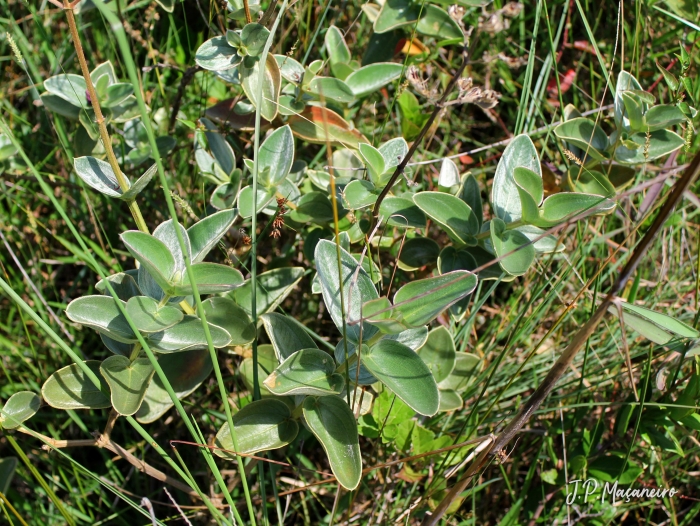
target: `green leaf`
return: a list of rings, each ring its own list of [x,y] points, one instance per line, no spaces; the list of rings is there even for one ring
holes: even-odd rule
[[[522,221],[527,223],[538,224],[540,217],[538,208],[542,200],[544,192],[542,178],[527,168],[519,167],[514,169],[513,179],[517,186],[520,197],[521,203]]]
[[[382,186],[385,186],[388,182],[389,177],[407,154],[409,149],[407,142],[403,137],[399,137],[390,140],[382,144],[378,149],[384,159],[385,171],[381,180]]]
[[[274,348],[277,359],[280,364],[293,354],[304,349],[310,349],[318,347],[301,324],[291,317],[276,313],[271,312],[261,316],[264,325],[269,338]]]
[[[57,409],[69,410],[78,409],[97,409],[108,408],[112,406],[110,398],[102,392],[108,392],[107,383],[102,383],[100,387],[96,387],[77,364],[72,364],[57,371],[50,376],[41,388],[42,396],[48,405]],[[99,361],[85,361],[85,365],[102,381]]]
[[[200,263],[212,249],[231,228],[237,216],[237,210],[233,209],[219,211],[202,219],[186,230],[190,241],[192,255],[192,263]]]
[[[439,396],[436,383],[430,370],[417,353],[401,343],[390,340],[380,340],[366,352],[362,353],[360,357],[362,364],[379,380],[409,406],[421,415],[432,416],[437,412],[439,404]]]
[[[676,338],[700,338],[700,332],[668,315],[662,314],[646,308],[624,302],[619,302],[622,312],[622,317],[621,321],[627,326],[638,332],[648,339],[660,345],[663,345]],[[619,317],[620,313],[616,306],[611,306],[608,310]]]
[[[478,267],[474,257],[464,250],[458,250],[452,246],[446,246],[440,253],[438,257],[438,269],[440,274],[445,274],[457,270],[465,270],[472,271]],[[461,320],[466,313],[472,295],[467,295],[450,307],[451,314],[456,321]]]
[[[249,23],[244,26],[241,32],[240,38],[249,56],[259,56],[263,50],[270,33],[266,27],[257,23]]]
[[[438,192],[420,192],[414,195],[413,199],[417,206],[428,216],[443,227],[450,237],[457,242],[463,244],[473,244],[471,238],[479,233],[479,223],[469,205],[459,198],[450,194]]]
[[[238,447],[238,451],[235,450],[228,422],[225,423],[216,435],[215,446],[222,449],[213,450],[215,454],[223,458],[232,459],[236,458],[233,452],[245,454],[253,454],[258,452],[280,448],[292,442],[298,433],[298,424],[292,417],[289,407],[282,401],[274,399],[265,399],[256,401],[250,403],[234,414],[232,418]]]
[[[468,204],[476,218],[480,229],[483,222],[483,207],[481,195],[481,190],[474,176],[469,173],[463,179],[462,189],[457,193],[463,201]]]
[[[349,63],[351,60],[351,55],[342,33],[335,25],[331,25],[326,32],[324,41],[326,50],[328,54],[331,66],[340,63]]]
[[[230,340],[229,345],[245,345],[250,343],[256,338],[256,327],[246,312],[232,300],[227,297],[211,297],[202,303],[208,323],[215,325],[223,329],[229,334]]]
[[[166,294],[172,296],[176,294],[174,285],[182,280],[186,271],[185,256],[191,259],[191,247],[189,238],[184,227],[178,223],[177,227],[183,240],[185,251],[181,247],[176,229],[175,220],[171,219],[162,223],[153,231],[152,239],[162,242],[174,259],[174,269],[167,282],[167,287],[162,286],[149,267],[142,265],[138,271],[138,280],[139,286],[143,293],[159,301],[163,300]],[[179,302],[183,298],[173,298],[169,301]],[[160,272],[161,268],[153,268],[154,273]]]
[[[241,61],[242,57],[238,55],[235,48],[231,47],[224,36],[218,36],[204,42],[197,50],[195,56],[195,62],[204,69],[218,72],[228,70],[238,65]]]
[[[333,212],[333,205],[326,192],[314,192],[305,193],[297,203],[297,208],[290,215],[291,219],[298,222],[303,223],[312,221],[323,224],[332,221],[334,217]],[[344,214],[339,209],[339,215],[341,218]]]
[[[363,303],[379,297],[370,277],[351,254],[340,247],[340,272],[338,266],[338,256],[335,243],[327,240],[320,240],[316,247],[315,258],[317,270],[321,283],[324,302],[338,330],[343,331],[343,320],[341,311],[340,288],[342,284],[346,321],[359,320],[362,316],[361,311]],[[356,343],[361,337],[366,341],[376,333],[377,329],[364,321],[363,323],[354,325],[346,324],[347,339]]]
[[[207,342],[201,320],[195,316],[185,315],[182,321],[174,326],[164,331],[150,335],[148,339],[149,346],[154,350],[163,353],[182,352],[195,349],[203,349],[207,348]],[[227,346],[230,341],[230,336],[227,331],[217,326],[209,324],[209,329],[213,343],[215,348],[221,348]]]
[[[568,187],[573,191],[584,194],[591,194],[611,198],[616,195],[616,189],[605,174],[596,170],[582,170],[578,167],[572,167],[566,174]]]
[[[259,316],[265,313],[274,311],[298,284],[304,274],[304,269],[300,267],[285,267],[271,270],[258,275],[256,282],[256,314]],[[236,303],[244,309],[248,315],[252,316],[252,280],[247,280],[243,285],[235,289],[231,294]]]
[[[416,31],[424,35],[431,36],[440,40],[464,40],[465,36],[463,31],[456,21],[452,19],[446,11],[434,5],[426,4],[423,8],[421,16],[416,26]]]
[[[384,3],[375,21],[373,26],[375,33],[385,33],[401,26],[410,24],[418,20],[421,10],[421,6],[409,0],[387,0]]]
[[[639,467],[630,460],[625,459],[615,454],[600,456],[588,464],[588,473],[600,481],[607,482],[617,482],[622,485],[627,485],[632,483],[637,477],[643,473],[643,469]],[[624,472],[620,472],[624,469]]]
[[[87,156],[85,157],[78,157],[74,159],[74,167],[79,177],[89,186],[103,194],[111,197],[122,198],[122,191],[117,181],[117,179],[110,165],[106,162],[92,157]]]
[[[429,332],[427,342],[419,349],[418,354],[426,364],[430,370],[436,382],[440,382],[448,377],[454,368],[456,359],[455,357],[456,353],[454,341],[450,333],[446,328],[441,326]]]
[[[534,260],[535,256],[535,249],[529,239],[522,233],[516,230],[507,230],[505,222],[495,217],[491,222],[490,229],[492,245],[497,255],[500,259],[499,264],[504,271],[513,276],[519,276],[525,274]]]
[[[230,209],[233,205],[239,192],[239,181],[235,184],[229,183],[222,184],[217,187],[212,194],[210,202],[212,207],[218,210]]]
[[[357,369],[357,362],[348,365],[348,377],[351,384],[366,385],[372,385],[378,381],[363,365],[360,364],[359,375]],[[346,339],[341,339],[336,346],[334,353],[336,361],[340,366],[345,362],[345,351]],[[356,353],[357,347],[353,342],[347,340],[347,348],[348,358],[350,358]],[[368,351],[368,347],[363,343],[360,353],[360,355]],[[387,338],[399,335],[386,335]]]
[[[213,367],[210,352],[206,349],[201,349],[159,356],[158,362],[178,399],[182,399],[190,394],[211,374]],[[150,423],[156,421],[172,407],[173,403],[159,376],[155,375],[149,384],[143,401],[135,417],[141,423]]]
[[[129,96],[133,95],[134,91],[133,86],[128,83],[116,83],[107,87],[106,92],[106,96],[103,101],[101,97],[102,106],[108,108],[114,108],[124,102]]]
[[[542,175],[539,158],[534,145],[529,137],[523,134],[516,137],[508,144],[497,166],[496,172],[493,183],[491,200],[496,216],[507,223],[519,220],[522,215],[522,210],[519,193],[514,178],[514,171],[516,167],[524,167],[541,176]]]
[[[317,348],[299,350],[283,361],[265,380],[263,384],[269,391],[278,396],[289,395],[312,395],[323,396],[340,393],[344,386],[344,379],[342,375],[335,372],[335,362],[329,354]]]
[[[359,484],[362,474],[362,463],[357,426],[353,413],[346,402],[337,397],[327,396],[323,397],[307,397],[303,403],[303,416],[310,430],[321,444],[329,460],[332,471],[341,485],[348,490],[354,490]]]
[[[560,192],[549,196],[544,202],[542,207],[541,220],[537,226],[547,227],[556,225],[585,212],[588,215],[610,212],[615,208],[616,204],[614,201],[604,198],[598,195],[589,195],[580,193]]]
[[[73,321],[94,329],[122,343],[135,343],[137,339],[126,320],[119,310],[115,301],[111,296],[96,295],[79,297],[69,304],[66,310],[66,315]]]
[[[618,75],[617,82],[615,86],[614,104],[615,122],[619,125],[617,126],[629,131],[629,120],[627,117],[623,117],[625,112],[625,107],[622,95],[623,92],[629,90],[642,90],[641,85],[632,75],[622,69]],[[648,108],[645,106],[641,107],[644,114]]]
[[[448,389],[439,389],[440,402],[439,403],[439,412],[447,412],[462,409],[464,403],[460,395],[456,391]]]
[[[145,296],[136,296],[129,299],[126,304],[126,311],[139,331],[146,333],[152,333],[164,330],[174,325],[182,320],[184,315],[181,310],[167,305],[163,306],[153,299]]]
[[[257,192],[256,206],[255,213],[253,210],[253,191],[252,186],[247,186],[241,190],[238,196],[238,206],[241,217],[246,218],[252,217],[253,213],[257,214],[264,209],[273,198],[275,194],[275,189],[273,188],[268,189],[258,187]]]
[[[242,274],[238,270],[225,265],[220,264],[203,262],[192,265],[191,269],[194,281],[197,285],[199,295],[206,294],[213,294],[220,293],[232,290],[244,282]],[[175,294],[182,295],[188,295],[193,293],[193,289],[189,278],[189,274],[185,273],[180,283],[171,287]]]
[[[376,92],[381,88],[399,78],[403,70],[403,65],[394,63],[384,62],[380,62],[364,66],[348,75],[345,79],[345,83],[349,88],[356,98],[361,98]]]
[[[379,193],[372,182],[365,180],[353,180],[343,190],[343,202],[348,209],[357,210],[373,205],[377,200]]]
[[[120,415],[131,416],[138,411],[145,396],[147,388],[155,371],[148,358],[142,357],[130,362],[129,358],[119,355],[109,357],[103,361],[100,367],[100,371],[111,389],[111,404]]]
[[[662,66],[657,62],[657,67],[662,74],[664,78],[666,83],[671,91],[674,92],[677,90],[679,85],[678,80],[672,73]]]
[[[107,289],[106,282],[108,281],[120,300],[127,301],[132,297],[142,295],[134,278],[137,277],[137,271],[136,269],[119,273],[109,276],[105,279],[98,282],[95,287],[98,291],[105,295],[109,296],[111,292]]]
[[[304,87],[304,91],[314,95],[325,100],[329,100],[341,103],[352,103],[355,99],[355,95],[349,86],[343,81],[339,79],[331,77],[325,77],[317,76],[312,79],[308,85]]]
[[[72,104],[58,95],[46,92],[46,93],[41,94],[41,99],[42,103],[47,110],[65,117],[72,120],[78,120],[81,112],[81,108]],[[82,152],[86,152],[86,150],[81,150]]]
[[[120,198],[125,201],[129,201],[134,199],[137,195],[143,191],[157,172],[157,164],[153,164],[149,169],[145,171],[127,191],[122,194]]]
[[[433,239],[420,237],[407,239],[400,249],[399,267],[408,271],[415,270],[426,265],[434,263],[437,261],[440,251],[440,247]]]
[[[382,297],[375,300],[371,300],[363,305],[363,314],[368,321],[382,332],[386,334],[397,334],[403,332],[407,329],[406,325],[401,322],[401,314],[392,310],[390,301],[386,297]]]
[[[261,175],[260,182],[264,185],[270,187],[276,186],[286,179],[291,169],[294,159],[295,152],[293,136],[290,126],[286,125],[277,129],[265,139],[260,148],[258,160],[258,170]]]
[[[90,104],[87,100],[86,91],[87,93],[87,86],[82,76],[71,74],[61,74],[49,78],[44,81],[44,89],[48,92],[59,97],[74,106],[78,108],[86,109],[90,108]]]
[[[422,210],[410,199],[402,197],[388,196],[381,203],[379,214],[389,226],[395,226],[399,228],[426,228],[427,220]]]
[[[452,390],[459,391],[465,388],[476,375],[480,368],[482,362],[480,358],[476,355],[463,352],[455,352],[455,366],[449,375],[438,384],[439,390]]]
[[[468,271],[458,270],[438,276],[410,282],[399,289],[394,297],[394,305],[396,310],[402,314],[404,322],[414,327],[427,324],[453,304],[472,292],[476,287],[478,280],[476,275]]]
[[[360,154],[364,160],[370,179],[375,186],[380,186],[380,179],[385,170],[385,165],[384,158],[379,150],[368,144],[359,144],[359,150]]]
[[[127,231],[120,235],[124,244],[131,254],[136,259],[141,263],[142,267],[155,281],[163,290],[167,291],[170,287],[170,280],[175,272],[176,268],[176,262],[172,254],[165,243],[151,235],[138,231]],[[142,285],[141,273],[139,271],[139,285]]]
[[[677,105],[658,105],[649,109],[645,116],[644,116],[647,127],[652,131],[663,129],[686,121],[686,117]]]
[[[642,107],[642,102],[630,92],[621,92],[621,96],[625,110],[625,115],[629,122],[629,127],[631,131],[639,131],[643,128],[644,122],[644,113]]]
[[[41,406],[41,398],[36,394],[29,391],[20,391],[12,395],[7,401],[3,407],[0,403],[0,428],[7,429],[14,429],[27,420],[34,416]]]
[[[281,75],[277,62],[272,54],[268,54],[262,78],[263,86],[262,101],[258,101],[259,86],[262,68],[259,60],[256,60],[250,67],[244,62],[239,68],[239,74],[244,92],[252,104],[257,107],[259,104],[261,109],[261,116],[268,121],[272,121],[276,116],[278,112],[278,108],[277,103],[279,96],[281,84]]]

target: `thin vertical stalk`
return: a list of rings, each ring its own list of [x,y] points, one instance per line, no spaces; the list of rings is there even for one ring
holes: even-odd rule
[[[73,40],[76,53],[87,88],[91,103],[95,114],[95,118],[103,145],[105,149],[108,161],[116,177],[121,190],[125,193],[129,188],[129,183],[121,171],[117,160],[113,150],[111,141],[101,109],[96,91],[93,84],[87,64],[80,37],[77,27],[73,10],[66,1],[64,4],[65,10],[70,32]],[[148,228],[144,220],[137,202],[133,199],[126,202],[139,230],[148,233]]]
[[[253,323],[257,326],[258,313],[257,306],[257,198],[259,167],[259,159],[261,124],[261,109],[264,93],[265,72],[267,60],[274,36],[287,6],[287,0],[284,0],[281,6],[259,59],[259,70],[257,99],[260,103],[256,106],[255,119],[252,192],[253,196],[253,211],[251,221],[251,236],[252,254],[250,271],[251,275],[251,312]],[[256,337],[252,342],[253,366],[253,395],[255,401],[261,398],[258,372],[258,346]],[[264,520],[268,524],[267,513],[267,503],[264,470],[264,465],[260,462],[258,469],[263,516]],[[242,473],[242,480],[246,474]]]

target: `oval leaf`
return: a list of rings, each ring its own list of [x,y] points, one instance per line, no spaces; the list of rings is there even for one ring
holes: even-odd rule
[[[232,300],[226,297],[212,297],[202,303],[208,323],[215,325],[227,331],[230,337],[230,341],[229,345],[245,345],[253,341],[256,336],[256,328],[247,313]]]
[[[85,296],[72,301],[66,309],[66,315],[73,321],[92,328],[122,343],[135,343],[137,339],[126,319],[119,310],[115,301],[111,296],[93,295],[95,296]]]
[[[436,382],[440,382],[449,376],[455,366],[456,354],[455,345],[452,337],[450,333],[446,328],[441,326],[429,332],[427,342],[419,349],[418,354],[426,364],[431,371]]]
[[[203,326],[201,320],[195,316],[186,315],[181,322],[166,330],[155,334],[149,335],[148,342],[152,349],[159,352],[164,353],[180,352],[195,349],[203,349],[207,348],[207,342]],[[230,336],[227,331],[217,326],[209,324],[209,330],[215,348],[221,348],[227,346],[230,341]]]
[[[100,371],[111,389],[111,404],[120,415],[127,416],[135,414],[139,409],[146,393],[147,388],[155,371],[148,358],[142,357],[130,362],[129,358],[119,355],[109,357],[103,361],[100,367]]]
[[[439,396],[436,382],[430,370],[417,353],[399,342],[390,340],[381,340],[360,356],[362,364],[379,380],[409,406],[421,415],[432,416],[437,412],[439,405]]]
[[[261,116],[268,121],[272,121],[276,116],[278,111],[278,107],[277,103],[279,96],[281,84],[281,77],[279,68],[277,62],[272,54],[268,54],[263,74],[261,76],[261,64],[260,60],[256,60],[250,68],[244,63],[240,66],[239,71],[242,86],[246,95],[253,105],[257,106],[260,105]],[[261,78],[263,83],[262,96],[262,101],[258,100]]]
[[[20,391],[12,395],[7,401],[4,406],[0,406],[0,427],[6,429],[14,429],[18,427],[25,421],[32,417],[39,409],[41,405],[41,398],[36,394],[29,391]]]
[[[298,423],[292,419],[290,410],[286,404],[279,400],[273,399],[265,399],[252,402],[232,416],[238,449],[235,450],[228,423],[225,423],[216,435],[215,446],[222,449],[213,450],[215,454],[223,458],[231,459],[235,458],[235,453],[252,454],[262,451],[277,449],[289,444],[298,435]]]
[[[287,267],[270,270],[258,275],[256,282],[256,312],[258,316],[275,310],[293,290],[304,275],[304,269],[300,267]],[[252,293],[253,287],[252,280],[248,279],[242,286],[237,288],[230,294],[237,304],[243,308],[248,315],[252,316]]]
[[[83,157],[78,157],[74,159],[74,167],[79,177],[87,184],[94,189],[108,196],[120,198],[122,195],[122,191],[118,183],[117,178],[109,163],[93,157],[85,156]]]
[[[209,350],[201,349],[159,356],[158,362],[178,399],[181,399],[190,394],[211,374],[213,367]],[[155,375],[149,384],[143,401],[136,415],[136,419],[142,423],[150,423],[156,421],[172,407],[173,403],[159,376]]]
[[[328,457],[332,471],[342,486],[348,490],[354,490],[359,484],[362,473],[362,463],[357,426],[353,413],[346,402],[337,397],[328,396],[324,397],[307,397],[303,404],[303,415],[310,430],[321,444]]]
[[[345,78],[345,83],[349,88],[356,98],[361,98],[378,91],[379,89],[400,77],[403,70],[403,64],[381,62],[368,65],[356,70]]]
[[[530,138],[524,134],[516,137],[508,144],[497,166],[496,172],[493,183],[491,200],[496,216],[507,223],[520,219],[522,214],[519,193],[513,177],[515,167],[522,167],[527,168],[541,177],[542,175],[538,153]]]
[[[505,222],[495,217],[490,224],[491,239],[495,252],[500,259],[499,264],[504,271],[513,276],[519,276],[525,274],[534,260],[536,250],[526,235],[516,230],[506,230]]]
[[[291,317],[276,313],[268,313],[261,316],[263,322],[267,333],[274,348],[278,362],[281,363],[295,353],[304,349],[310,349],[318,347],[300,323]]]
[[[126,305],[126,310],[129,316],[140,332],[149,333],[158,332],[166,329],[181,321],[184,315],[179,309],[169,306],[162,306],[154,299],[144,296],[137,296],[129,299]]]
[[[329,354],[319,349],[310,348],[298,351],[294,353],[281,363],[265,380],[263,384],[271,392],[279,396],[288,395],[313,395],[322,396],[341,393],[344,383],[343,376],[335,372],[335,362]]]
[[[427,324],[453,304],[472,292],[476,287],[478,280],[476,275],[468,271],[458,270],[435,277],[428,278],[411,282],[399,289],[394,297],[394,309],[402,314],[404,322],[413,327]]]
[[[108,408],[112,406],[110,399],[104,392],[109,392],[106,382],[97,388],[77,364],[72,364],[57,371],[50,376],[42,387],[42,398],[52,407],[65,410],[80,409],[95,409]],[[100,361],[86,361],[85,365],[101,380]]]
[[[451,238],[462,244],[470,243],[472,237],[478,234],[479,228],[479,221],[467,203],[457,197],[450,194],[438,192],[421,192],[414,195],[413,199],[417,206],[427,215],[443,227]]]
[[[237,210],[231,209],[221,211],[213,214],[199,221],[194,225],[187,229],[187,234],[190,241],[191,249],[192,263],[198,263],[202,261],[211,250],[230,229],[237,216]]]
[[[334,243],[327,240],[320,240],[315,249],[315,260],[319,278],[321,282],[324,302],[337,328],[343,332],[343,319],[341,311],[340,288],[342,283],[344,298],[344,309],[346,321],[362,319],[362,305],[368,301],[378,298],[378,294],[370,277],[351,254],[340,248],[341,271],[338,267],[338,254]],[[347,337],[352,341],[357,342],[362,332],[362,337],[365,341],[370,338],[377,332],[376,328],[367,323],[352,325],[346,324]]]

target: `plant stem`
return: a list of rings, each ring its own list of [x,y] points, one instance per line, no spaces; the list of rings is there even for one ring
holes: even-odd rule
[[[74,44],[76,53],[87,88],[91,103],[95,114],[95,118],[106,153],[108,161],[116,177],[121,190],[124,192],[129,189],[129,184],[126,178],[122,173],[113,150],[111,141],[100,106],[97,94],[92,81],[78,31],[73,10],[71,6],[64,0],[64,7],[70,31]],[[132,198],[127,204],[132,215],[139,230],[148,234],[149,231],[137,203]]]
[[[252,22],[252,18],[250,10],[249,1],[250,0],[243,0],[244,8],[246,23],[248,24]]]

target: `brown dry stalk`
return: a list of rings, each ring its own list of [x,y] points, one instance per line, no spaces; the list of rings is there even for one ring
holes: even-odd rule
[[[562,353],[540,385],[530,397],[518,413],[498,436],[492,447],[473,464],[466,473],[453,487],[431,515],[427,516],[422,523],[423,526],[435,526],[452,503],[466,488],[475,473],[480,470],[488,458],[503,449],[528,421],[555,387],[558,381],[571,364],[578,352],[593,333],[618,294],[624,287],[645,255],[666,221],[700,171],[700,152],[698,152],[674,187],[652,224],[634,251],[605,298],[588,321],[574,336],[570,343]]]
[[[123,192],[127,191],[129,187],[129,183],[121,171],[112,147],[111,139],[109,135],[94,86],[91,78],[75,19],[73,10],[73,6],[66,1],[64,7],[70,31],[74,44],[77,56],[93,109],[95,114],[95,118],[107,157],[109,163],[117,179],[118,184]],[[138,204],[133,199],[127,202],[127,204],[130,210],[138,228],[143,232],[148,233],[148,229],[139,208]]]

